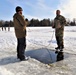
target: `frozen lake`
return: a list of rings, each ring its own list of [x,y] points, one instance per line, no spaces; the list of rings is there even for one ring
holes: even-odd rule
[[[27,45],[25,55],[30,56],[30,59],[28,61],[24,61],[20,62],[16,57],[16,44],[17,46],[16,41],[17,43],[16,38],[14,33],[14,29],[12,27],[9,32],[7,31],[0,31],[0,75],[75,75],[76,67],[76,27],[74,26],[68,26],[70,27],[65,27],[64,38],[64,43],[65,47],[63,52],[58,54],[55,54],[55,50],[56,44],[54,29],[53,29],[50,27],[27,27],[27,37],[25,38],[27,38],[26,42],[27,40]],[[50,66],[48,65],[46,64],[50,64]],[[60,60],[62,61],[57,61]]]

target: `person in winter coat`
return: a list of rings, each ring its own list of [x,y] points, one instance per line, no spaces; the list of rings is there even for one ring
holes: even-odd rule
[[[16,10],[16,12],[13,17],[14,26],[16,38],[17,38],[17,58],[18,58],[22,61],[28,59],[25,57],[25,53],[26,43],[26,22],[23,15],[22,16],[22,11],[23,11],[21,7],[19,6],[17,6],[15,10]]]
[[[66,21],[64,17],[65,16],[60,15],[60,10],[56,10],[56,16],[54,20],[54,22],[52,28],[55,28],[55,35],[57,43],[58,46],[54,49],[61,49],[61,51],[64,47],[63,34],[64,36],[64,26],[66,25]]]

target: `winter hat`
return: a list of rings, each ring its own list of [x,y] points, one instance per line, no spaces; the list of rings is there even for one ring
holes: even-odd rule
[[[17,6],[15,10],[16,10],[16,12],[22,11],[22,8],[19,6]]]

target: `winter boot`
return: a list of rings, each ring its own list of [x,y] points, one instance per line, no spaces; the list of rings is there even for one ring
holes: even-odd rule
[[[55,48],[56,50],[60,48],[61,47],[57,47]]]

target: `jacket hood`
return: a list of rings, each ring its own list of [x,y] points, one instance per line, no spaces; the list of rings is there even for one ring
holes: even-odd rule
[[[13,17],[14,18],[18,17],[20,15],[16,13],[15,13]]]

